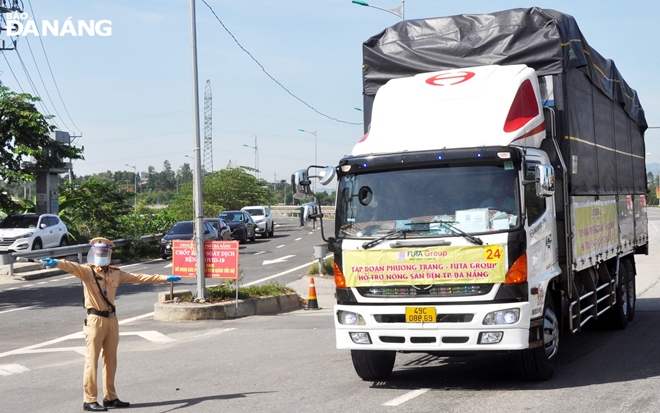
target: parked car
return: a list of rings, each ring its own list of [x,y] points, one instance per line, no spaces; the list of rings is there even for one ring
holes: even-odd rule
[[[38,250],[44,248],[52,248],[60,246],[65,246],[69,244],[68,231],[66,226],[57,215],[51,214],[40,214],[29,213],[25,214],[12,214],[0,221],[0,251],[11,251],[13,252],[31,250]]]
[[[231,229],[228,225],[223,219],[219,218],[204,218],[204,221],[210,223],[218,233],[218,240],[231,240]]]
[[[224,220],[231,229],[232,231],[232,239],[237,240],[241,243],[246,243],[248,239],[253,242],[255,241],[255,236],[256,234],[254,221],[248,212],[239,210],[222,211],[218,217]]]
[[[256,233],[260,234],[263,237],[272,237],[274,234],[274,220],[270,208],[267,206],[246,206],[240,209],[243,211],[247,211],[252,217],[255,223],[255,227]]]
[[[172,242],[175,240],[192,240],[194,237],[194,225],[193,221],[181,221],[174,224],[167,233],[163,237],[160,242],[159,251],[161,258],[166,259],[171,258],[172,254]],[[210,223],[204,221],[204,240],[207,241],[217,240],[219,235]]]

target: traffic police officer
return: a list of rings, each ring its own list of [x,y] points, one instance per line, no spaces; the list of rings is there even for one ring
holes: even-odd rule
[[[119,400],[114,386],[117,358],[117,349],[119,338],[118,321],[114,304],[116,292],[120,283],[160,283],[180,281],[181,277],[175,276],[135,274],[125,272],[109,264],[114,243],[106,238],[98,237],[91,240],[91,246],[87,258],[87,264],[83,265],[73,262],[48,258],[41,260],[47,268],[56,267],[72,274],[83,281],[84,305],[88,314],[84,324],[87,351],[85,361],[83,386],[84,390],[83,411],[107,411],[107,408],[122,408],[129,407],[130,403]],[[103,407],[97,401],[97,381],[98,359],[103,349],[103,372],[104,390]]]

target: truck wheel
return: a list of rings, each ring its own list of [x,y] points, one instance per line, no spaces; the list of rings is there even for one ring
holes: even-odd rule
[[[636,302],[636,277],[631,259],[625,259],[624,262],[627,271],[628,283],[628,321],[633,321],[635,316]]]
[[[396,351],[367,350],[350,350],[355,371],[362,380],[367,381],[375,381],[384,380],[388,378],[392,372],[396,356]]]
[[[545,381],[550,379],[553,375],[555,368],[556,358],[559,347],[559,343],[560,325],[555,312],[552,299],[548,293],[545,300],[545,305],[543,319],[543,346],[531,349],[526,349],[521,352],[522,358],[522,362],[526,378],[535,381]]]
[[[613,329],[622,330],[627,327],[628,320],[629,298],[628,270],[624,260],[620,263],[619,270],[619,281],[616,287],[615,293],[616,299],[616,303],[608,310],[606,320],[606,325]]]

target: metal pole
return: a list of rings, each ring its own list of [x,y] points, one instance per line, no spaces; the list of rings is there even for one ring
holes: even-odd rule
[[[195,166],[193,172],[193,190],[195,241],[197,248],[197,298],[201,299],[205,299],[205,267],[204,244],[203,210],[202,197],[202,184],[201,179],[202,175],[200,141],[199,100],[198,81],[197,58],[196,29],[195,0],[190,0],[191,49],[193,85],[193,105],[194,137],[194,160]]]
[[[137,170],[136,166],[132,166],[132,165],[127,164],[125,165],[134,169],[134,186],[135,204],[135,209],[137,212]]]

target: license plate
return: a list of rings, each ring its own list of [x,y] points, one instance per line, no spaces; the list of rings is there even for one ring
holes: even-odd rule
[[[407,323],[436,323],[436,307],[406,307],[406,315],[405,319]]]

